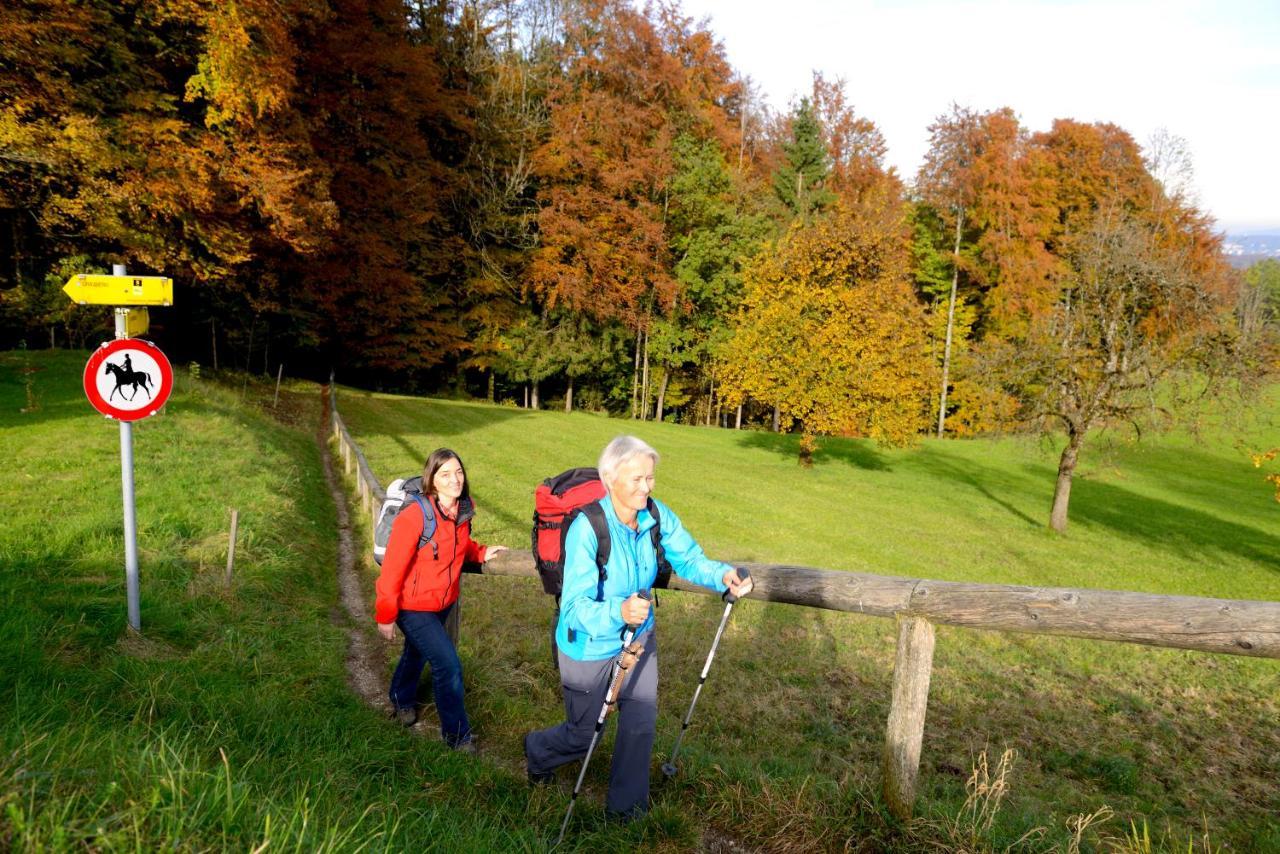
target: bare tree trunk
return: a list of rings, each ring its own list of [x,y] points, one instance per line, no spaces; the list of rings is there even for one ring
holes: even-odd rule
[[[50,341],[50,349],[56,349],[55,326],[51,324],[49,327]]]
[[[524,395],[523,408],[529,409],[529,388],[527,382],[523,389]]]
[[[957,223],[953,256],[953,276],[950,292],[946,330],[938,418],[937,435],[940,439],[944,435],[949,369],[952,345],[954,316],[957,294],[961,233],[963,217],[963,208],[957,212]]]
[[[1050,527],[1059,533],[1066,533],[1068,521],[1068,508],[1073,476],[1078,460],[1078,454],[1084,438],[1084,430],[1077,431],[1073,429],[1069,432],[1068,443],[1061,456],[1050,519]]]
[[[808,468],[812,467],[813,461],[813,455],[817,448],[816,438],[807,432],[803,432],[799,444],[799,457],[798,462],[804,468]]]
[[[772,427],[772,431],[776,433],[780,432],[780,408],[776,403],[773,408]]]
[[[643,353],[641,412],[641,420],[647,420],[649,412],[649,364],[648,335],[646,330],[644,334]]]
[[[741,428],[742,420],[743,404],[739,404],[736,411],[735,423],[734,430],[740,430]]]
[[[712,422],[712,415],[714,407],[715,396],[714,387],[714,378],[710,379],[709,387],[707,409],[705,422],[705,426],[710,426]]]
[[[245,366],[245,372],[247,376],[251,372],[251,366],[252,350],[256,329],[256,316],[251,323]]]
[[[568,375],[567,380],[567,386],[565,402],[565,412],[568,413],[572,412],[573,402],[573,384],[574,380],[572,375]]]
[[[212,363],[212,367],[214,371],[218,370],[217,348],[216,345],[217,341],[216,336],[216,318],[211,318]]]
[[[488,370],[488,399],[490,403],[495,403],[495,373],[492,368]]]
[[[655,420],[661,422],[663,417],[665,394],[669,383],[670,375],[670,371],[664,367],[657,398],[656,405]]]
[[[639,379],[640,365],[640,330],[637,328],[633,374],[633,392],[631,414],[633,420],[637,418],[638,412]]]
[[[535,410],[540,409],[539,398],[539,381],[536,380],[531,382],[531,408]]]
[[[745,148],[745,139],[746,105],[743,103],[740,114],[740,141],[738,157],[738,164],[737,168],[738,172],[742,171]]]

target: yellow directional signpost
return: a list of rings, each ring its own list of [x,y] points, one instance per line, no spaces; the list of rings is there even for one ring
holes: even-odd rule
[[[133,338],[146,334],[149,328],[149,313],[148,309],[144,307],[128,309],[118,310],[128,312],[125,319],[126,331],[126,337]]]
[[[173,302],[172,279],[160,276],[129,276],[122,265],[113,265],[113,275],[93,274],[73,275],[62,289],[77,304],[115,306],[115,333],[117,339],[129,339],[146,333],[149,325],[148,310],[140,306],[171,306]],[[120,419],[127,612],[129,626],[136,631],[140,629],[140,600],[133,467],[132,419],[127,411],[110,416]],[[131,352],[138,357],[139,367],[149,353],[145,348]],[[104,350],[89,359],[96,376],[98,366],[94,361]],[[135,379],[139,371],[127,367],[129,379]],[[93,401],[87,366],[86,389]],[[156,402],[148,411],[152,415],[163,404]],[[133,397],[138,395],[138,385],[135,381]],[[149,379],[150,374],[142,370],[142,377]],[[111,365],[118,372],[121,366]]]
[[[127,306],[169,306],[173,304],[172,280],[166,277],[150,276],[81,274],[70,277],[62,290],[77,304]]]

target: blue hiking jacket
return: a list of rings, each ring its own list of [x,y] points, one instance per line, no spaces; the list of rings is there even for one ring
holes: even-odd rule
[[[622,603],[633,594],[653,586],[657,573],[657,560],[650,533],[655,521],[646,509],[638,512],[638,530],[634,531],[621,522],[607,495],[597,503],[603,508],[611,536],[611,546],[601,601],[597,601],[599,575],[596,562],[597,539],[588,519],[580,513],[566,532],[561,608],[556,630],[556,640],[560,649],[571,658],[582,661],[602,660],[620,653],[625,626],[621,614]],[[674,573],[691,582],[722,592],[726,589],[721,577],[732,568],[729,564],[708,559],[673,511],[655,499],[661,519],[661,544]],[[651,608],[649,617],[636,634],[642,634],[654,625],[655,610]],[[570,641],[570,629],[575,637]]]

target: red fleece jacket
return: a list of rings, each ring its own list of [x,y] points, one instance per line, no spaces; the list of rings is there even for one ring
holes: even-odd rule
[[[429,497],[438,526],[429,544],[417,548],[424,526],[424,516],[416,501],[410,504],[396,516],[376,586],[375,618],[378,623],[393,623],[400,610],[440,611],[458,600],[463,563],[482,563],[486,547],[470,538],[471,523],[469,519],[458,525],[442,513],[434,497]]]

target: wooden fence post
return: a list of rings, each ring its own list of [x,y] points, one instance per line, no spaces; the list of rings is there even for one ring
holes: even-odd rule
[[[904,821],[911,817],[915,799],[921,747],[927,705],[935,638],[935,628],[926,618],[906,617],[899,620],[896,660],[893,680],[891,708],[888,719],[882,765],[884,796],[892,814]]]
[[[232,584],[235,553],[238,531],[238,509],[231,509],[231,516],[227,558],[224,580],[224,585],[229,588]]]

